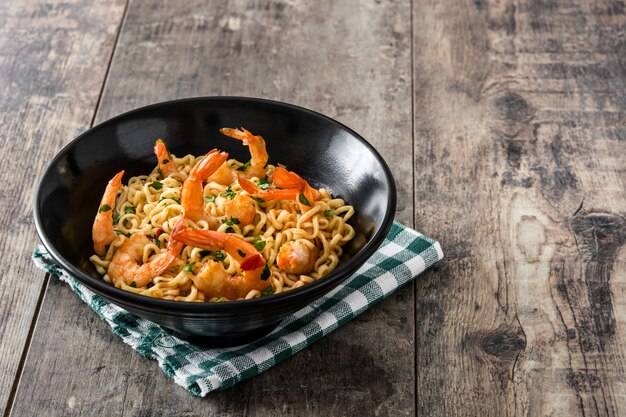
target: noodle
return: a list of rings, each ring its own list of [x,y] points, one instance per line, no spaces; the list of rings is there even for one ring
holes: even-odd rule
[[[320,198],[311,203],[311,208],[304,213],[300,212],[297,201],[287,200],[255,201],[256,213],[253,223],[244,226],[225,215],[226,203],[236,195],[247,194],[236,179],[229,187],[215,182],[208,182],[203,188],[206,212],[221,220],[217,231],[230,233],[254,245],[259,251],[269,267],[268,287],[264,290],[250,290],[244,298],[249,299],[280,293],[308,284],[332,272],[338,265],[343,253],[342,246],[355,237],[354,229],[347,222],[354,214],[354,208],[338,198],[333,198],[328,190],[320,188]],[[112,210],[114,229],[117,235],[102,257],[95,253],[90,259],[105,281],[112,283],[107,271],[117,249],[133,234],[142,233],[151,241],[144,245],[140,263],[148,263],[158,255],[166,252],[172,230],[185,210],[181,204],[181,194],[183,183],[192,169],[202,158],[189,155],[179,158],[172,155],[177,171],[164,178],[157,166],[150,175],[141,175],[130,178],[118,197]],[[124,290],[151,297],[181,301],[201,302],[206,301],[226,301],[225,297],[206,297],[194,284],[193,270],[212,260],[220,263],[229,275],[241,273],[238,263],[224,250],[210,251],[186,245],[167,270],[146,285],[139,287],[127,284],[119,279],[114,285]],[[276,260],[282,245],[294,241],[299,241],[313,250],[319,251],[313,269],[306,274],[291,274],[278,267]],[[189,221],[189,228],[209,230],[209,224],[206,220]],[[235,169],[244,164],[231,158],[227,164]],[[259,183],[260,178],[252,177],[251,182]],[[268,172],[276,168],[268,165]]]

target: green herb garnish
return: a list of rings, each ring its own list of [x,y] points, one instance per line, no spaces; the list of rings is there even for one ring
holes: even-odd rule
[[[156,190],[161,190],[163,188],[163,184],[162,183],[158,181],[155,181],[151,183],[150,186]]]
[[[269,188],[268,177],[266,176],[260,179],[259,180],[257,184],[262,190],[266,190]]]
[[[238,168],[237,169],[238,171],[242,171],[242,172],[247,170],[250,166],[251,165],[251,161],[250,160],[248,161]]]
[[[182,270],[186,272],[192,273],[192,274],[194,273],[193,269],[192,269],[195,264],[195,262],[192,262],[184,266]]]
[[[225,258],[225,256],[223,252],[218,250],[218,251],[215,252],[215,259],[218,260],[224,260]]]
[[[265,203],[265,200],[261,198],[252,196],[252,199],[256,201],[256,202],[260,204]]]
[[[137,285],[135,281],[133,280],[130,284],[129,286],[135,288],[137,287]]]
[[[253,244],[255,247],[259,252],[263,251],[266,245],[266,241],[260,239],[260,236],[256,236],[253,242]]]
[[[136,208],[132,206],[128,207],[126,207],[124,211],[126,215],[127,214],[136,214]]]
[[[333,216],[334,212],[334,210],[325,210],[324,212],[324,216],[329,217]]]
[[[205,199],[205,203],[211,203],[215,201],[215,196],[208,196],[203,199]]]
[[[109,205],[105,204],[100,207],[98,212],[100,213],[110,211],[111,209],[111,207]]]
[[[222,197],[229,197],[230,199],[234,199],[236,196],[236,192],[232,191],[231,186],[228,186],[227,190],[223,193],[219,195]]]
[[[310,207],[311,205],[311,204],[304,194],[299,194],[299,196],[298,198],[300,203]]]
[[[261,275],[261,280],[265,281],[266,280],[271,276],[271,272],[268,264],[266,263]]]
[[[212,254],[212,251],[208,250],[203,250],[201,251],[200,252],[200,257],[202,258],[206,256],[208,256]]]
[[[113,224],[118,224],[121,219],[123,215],[121,214],[118,215],[113,218]]]
[[[221,297],[217,299],[213,302],[220,303],[218,302],[223,302],[225,300],[224,297]]]
[[[272,295],[274,292],[273,287],[271,285],[266,288],[266,289],[261,292],[261,295],[264,296]]]

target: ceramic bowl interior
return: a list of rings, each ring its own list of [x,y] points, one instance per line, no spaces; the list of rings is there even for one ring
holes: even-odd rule
[[[323,115],[292,105],[268,100],[234,97],[208,97],[172,101],[141,108],[116,117],[87,131],[74,140],[54,158],[40,180],[35,201],[34,212],[37,230],[44,245],[56,261],[90,289],[114,303],[138,315],[153,321],[185,337],[210,345],[227,345],[238,344],[265,334],[284,318],[330,290],[357,270],[373,253],[382,242],[392,224],[396,202],[395,186],[390,170],[376,150],[357,134],[343,125]],[[126,169],[125,181],[132,176],[149,173],[157,163],[152,150],[156,138],[164,138],[171,152],[177,155],[191,154],[200,155],[214,148],[227,151],[231,157],[243,161],[250,159],[249,150],[238,141],[225,137],[218,132],[219,128],[241,126],[266,139],[271,164],[281,163],[304,177],[315,187],[325,187],[355,207],[356,214],[350,223],[356,228],[356,238],[346,249],[346,258],[336,270],[322,279],[296,290],[252,300],[223,303],[188,303],[155,299],[119,290],[102,280],[89,260],[93,253],[91,226],[107,181],[119,170]]]

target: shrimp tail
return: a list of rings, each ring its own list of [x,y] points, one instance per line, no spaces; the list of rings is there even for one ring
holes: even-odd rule
[[[161,139],[157,139],[154,148],[154,152],[157,157],[158,163],[158,168],[163,178],[164,178],[178,171],[172,157],[167,148],[164,141]]]

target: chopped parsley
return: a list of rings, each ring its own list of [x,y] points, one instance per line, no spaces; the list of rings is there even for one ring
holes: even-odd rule
[[[253,242],[253,244],[258,251],[263,251],[266,245],[266,241],[260,239],[260,236],[256,236]]]
[[[261,295],[264,296],[272,295],[274,292],[273,287],[271,285],[266,288],[266,289],[261,292]]]
[[[268,177],[266,176],[260,179],[259,180],[257,184],[262,190],[266,190],[269,188]]]
[[[116,229],[117,230],[114,230],[117,235],[123,235],[127,237],[130,237],[131,235],[131,233],[125,233],[121,231]]]
[[[100,213],[110,211],[111,209],[111,207],[109,205],[105,204],[100,207],[98,212]]]
[[[266,264],[263,270],[260,279],[261,277],[261,280],[265,281],[271,276],[271,272],[268,264],[266,262]]]
[[[240,224],[240,222],[236,217],[235,219],[234,217],[229,220],[224,219],[223,222],[225,224],[229,226],[232,226],[236,224]]]
[[[224,260],[225,258],[225,256],[223,252],[219,250],[215,252],[215,259],[218,260]]]
[[[329,217],[333,216],[334,214],[334,210],[325,210],[324,212],[324,216]]]
[[[298,198],[300,203],[310,207],[311,205],[311,204],[304,194],[299,194]]]
[[[219,195],[222,197],[227,197],[231,199],[234,199],[236,196],[236,192],[234,192],[231,188],[231,186],[228,186],[227,190],[223,193]]]
[[[194,273],[193,269],[192,269],[195,264],[195,262],[191,262],[191,263],[184,266],[182,270],[186,272],[192,273],[192,274]]]
[[[136,208],[132,206],[128,207],[126,207],[124,211],[126,215],[127,214],[136,214]]]
[[[255,201],[260,204],[265,203],[265,200],[261,198],[252,196],[252,199]]]
[[[227,227],[229,228],[226,228],[225,232],[228,233],[234,233],[234,229],[231,227]]]
[[[150,186],[156,190],[161,190],[163,188],[163,184],[162,183],[158,181],[153,181],[155,182],[150,183]]]
[[[200,257],[202,258],[206,256],[208,256],[212,254],[212,251],[208,250],[203,250],[201,251],[200,252]]]
[[[159,239],[157,238],[159,237],[154,236],[152,237],[155,245],[160,248],[160,243],[161,243]]]
[[[250,160],[248,161],[238,168],[237,169],[238,171],[242,171],[242,172],[247,170],[250,166],[251,165],[251,161]]]
[[[215,196],[208,196],[203,199],[205,199],[205,203],[211,203],[215,201]]]
[[[118,215],[113,218],[113,224],[118,224],[121,219],[123,215],[121,214]]]
[[[134,280],[130,283],[130,287],[136,288],[137,286],[136,282]]]
[[[223,302],[225,300],[224,297],[220,297],[213,302],[217,302],[215,303]]]

